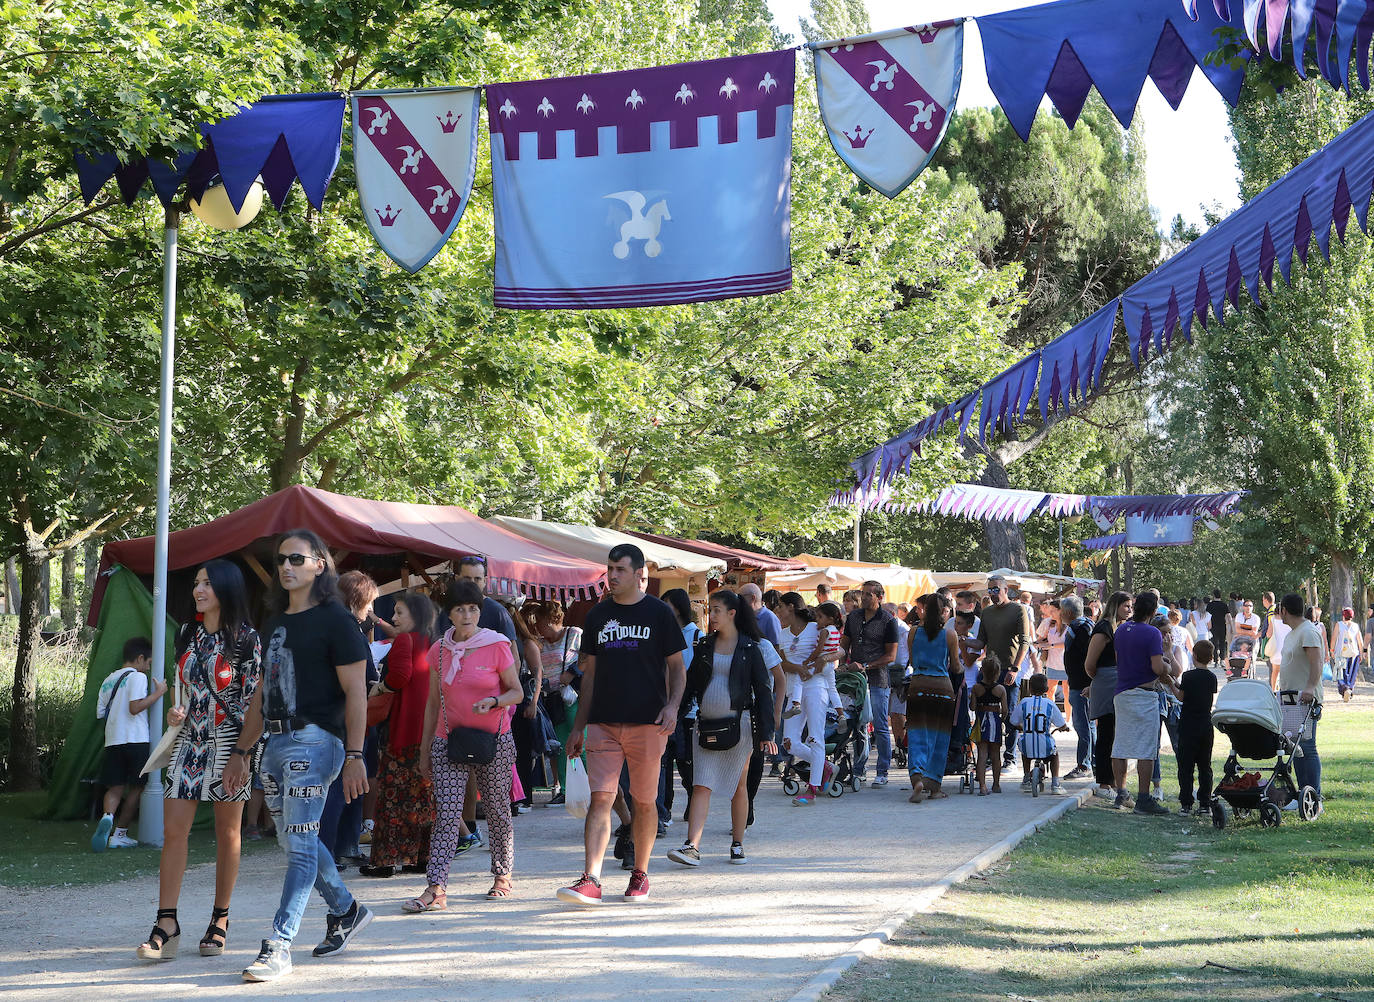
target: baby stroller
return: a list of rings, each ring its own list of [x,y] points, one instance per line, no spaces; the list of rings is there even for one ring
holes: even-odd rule
[[[959,793],[974,793],[977,788],[976,765],[976,753],[972,741],[972,723],[969,710],[969,690],[959,678],[956,682],[956,710],[952,726],[950,743],[944,772],[945,776],[959,776]]]
[[[1226,674],[1228,680],[1250,678],[1256,639],[1246,636],[1239,636],[1233,639],[1228,652]]]
[[[835,767],[832,777],[824,792],[833,799],[842,796],[846,785],[856,792],[860,789],[860,782],[855,771],[855,763],[863,744],[861,717],[867,698],[867,679],[863,672],[847,671],[836,674],[836,687],[845,705],[845,719],[837,720],[833,714],[827,714],[825,742],[826,758]],[[810,784],[809,764],[794,757],[783,771],[782,782],[784,792],[790,796],[796,795],[804,784]]]
[[[1215,828],[1224,829],[1229,819],[1245,820],[1255,811],[1263,827],[1277,827],[1281,821],[1284,806],[1296,800],[1299,819],[1312,821],[1322,810],[1321,798],[1310,785],[1299,790],[1294,779],[1293,760],[1302,753],[1297,742],[1318,704],[1297,704],[1295,695],[1288,721],[1267,681],[1240,678],[1225,685],[1218,695],[1212,717],[1215,728],[1227,736],[1233,748],[1212,798],[1212,819]],[[1267,779],[1262,770],[1241,774],[1240,758],[1254,760],[1275,759]]]

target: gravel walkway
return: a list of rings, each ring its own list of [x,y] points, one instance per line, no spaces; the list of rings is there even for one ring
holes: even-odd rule
[[[517,820],[515,897],[501,903],[484,900],[491,881],[483,849],[455,860],[447,912],[406,917],[398,905],[424,887],[422,875],[367,881],[350,870],[345,876],[356,895],[378,914],[346,954],[329,961],[313,961],[309,952],[323,932],[324,914],[318,895],[312,899],[294,952],[295,972],[282,985],[247,986],[238,977],[268,931],[280,890],[282,861],[275,853],[247,861],[236,890],[228,952],[220,958],[200,958],[195,946],[209,916],[214,866],[200,865],[188,872],[182,899],[183,944],[176,962],[145,965],[132,951],[153,923],[156,879],[70,891],[4,889],[0,913],[0,993],[14,1000],[66,1000],[76,991],[100,1001],[266,997],[397,1000],[418,998],[596,1000],[633,994],[643,1000],[784,1000],[899,909],[902,903],[1028,823],[1052,812],[1062,798],[1022,795],[1013,776],[1003,796],[984,798],[954,794],[944,801],[910,806],[906,782],[822,800],[810,809],[793,808],[776,780],[765,780],[747,843],[748,865],[729,866],[727,804],[713,805],[700,868],[690,871],[663,858],[684,836],[685,824],[676,821],[655,849],[650,902],[631,906],[618,899],[627,877],[607,855],[607,902],[598,909],[580,909],[557,902],[553,892],[581,872],[581,823],[559,808],[539,808]],[[1087,783],[1067,784],[1076,793]]]

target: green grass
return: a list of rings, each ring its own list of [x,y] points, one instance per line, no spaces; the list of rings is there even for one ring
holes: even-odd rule
[[[119,881],[157,874],[160,852],[152,847],[112,850],[99,855],[91,851],[90,842],[95,822],[37,820],[36,816],[46,802],[46,792],[0,794],[0,829],[4,834],[5,845],[0,857],[0,885],[12,887],[63,887],[91,885]],[[191,832],[188,866],[213,861],[215,857],[213,831],[210,824],[198,824]],[[248,857],[260,852],[277,852],[275,840],[243,843],[243,854]],[[201,811],[209,818],[208,808]]]
[[[1374,751],[1374,707],[1332,704],[1318,730],[1327,812],[1314,823],[1301,823],[1286,814],[1281,828],[1235,827],[1219,833],[1208,824],[1179,817],[1154,819],[1094,806],[1075,812],[1028,840],[997,866],[951,891],[928,913],[915,916],[881,952],[851,970],[827,998],[857,1002],[892,1000],[1022,1000],[1026,1002],[1277,1000],[1297,999],[1374,1000]],[[1217,735],[1217,768],[1230,747]],[[1178,792],[1166,759],[1166,791]]]

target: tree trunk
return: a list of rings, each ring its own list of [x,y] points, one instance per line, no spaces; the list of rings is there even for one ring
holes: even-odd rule
[[[1330,577],[1330,607],[1328,611],[1329,621],[1334,624],[1339,621],[1342,609],[1353,606],[1353,579],[1354,569],[1348,554],[1340,553],[1333,553]],[[1357,610],[1356,621],[1361,619],[1362,610]]]
[[[39,573],[40,577],[38,599],[39,628],[41,629],[42,624],[51,614],[51,574],[50,557],[45,549],[45,555],[41,563]],[[21,581],[21,589],[24,587]]]
[[[20,555],[21,581],[18,642],[13,687],[13,710],[10,728],[9,771],[10,790],[20,791],[35,790],[41,788],[41,772],[38,752],[36,726],[37,651],[40,643],[40,598],[49,554],[40,541],[29,541]]]
[[[1134,566],[1132,556],[1128,547],[1122,547],[1123,554],[1124,574],[1124,591],[1133,595],[1135,594],[1134,580]]]
[[[74,631],[77,627],[77,593],[76,582],[77,554],[75,548],[69,546],[62,552],[61,571],[61,614],[64,631]]]
[[[84,543],[84,575],[82,592],[79,607],[79,615],[83,622],[88,615],[95,586],[99,572],[99,563],[101,548],[93,536]]]
[[[1117,547],[1111,551],[1110,563],[1108,581],[1111,592],[1121,591],[1120,554],[1121,548]]]
[[[1021,525],[1012,522],[987,521],[983,523],[993,569],[1029,570],[1027,551]],[[979,481],[982,485],[1003,489],[1010,488],[1005,466],[994,456],[988,455],[987,466]]]
[[[6,560],[4,564],[4,587],[6,599],[5,614],[14,615],[18,613],[20,598],[20,588],[16,560],[12,557]]]

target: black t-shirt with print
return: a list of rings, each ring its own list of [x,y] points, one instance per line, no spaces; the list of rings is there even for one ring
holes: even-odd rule
[[[582,653],[596,657],[592,699],[587,721],[598,724],[653,724],[666,705],[668,697],[666,659],[686,649],[683,631],[670,607],[658,598],[645,595],[636,604],[624,605],[608,598],[592,608],[583,625]]]
[[[332,601],[295,614],[282,613],[270,618],[263,632],[265,641],[263,688],[263,713],[265,718],[275,720],[302,718],[345,740],[345,696],[337,675],[337,667],[368,660],[368,647],[356,621],[340,602]]]

